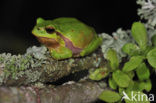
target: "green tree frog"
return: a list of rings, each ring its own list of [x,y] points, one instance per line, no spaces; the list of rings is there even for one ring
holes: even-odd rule
[[[37,21],[36,26],[33,28],[32,33],[38,38],[39,42],[40,42],[46,46],[50,51],[52,57],[57,60],[64,59],[72,57],[76,57],[88,55],[89,54],[98,48],[98,47],[102,42],[102,38],[98,37],[98,36],[93,28],[83,23],[75,18],[67,17],[62,17],[52,20],[45,20],[41,18],[38,18]]]

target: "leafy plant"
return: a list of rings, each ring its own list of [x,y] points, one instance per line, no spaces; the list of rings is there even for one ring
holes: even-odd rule
[[[156,35],[153,36],[151,42],[152,40],[152,44],[149,44],[148,41],[146,29],[144,25],[140,22],[134,22],[131,29],[132,37],[134,38],[135,42],[136,43],[129,43],[125,44],[122,48],[123,52],[127,54],[129,58],[127,61],[128,62],[122,61],[120,65],[119,66],[119,62],[116,51],[110,48],[107,53],[106,59],[108,60],[109,67],[112,69],[106,74],[108,75],[109,73],[108,79],[109,87],[113,90],[107,90],[103,91],[99,97],[99,99],[100,99],[106,102],[122,102],[120,101],[119,101],[123,95],[123,92],[127,94],[129,94],[132,90],[135,93],[140,92],[138,93],[145,94],[143,93],[144,91],[148,92],[151,90],[152,86],[150,78],[150,72],[149,68],[154,67],[152,68],[156,69]],[[96,71],[94,73],[91,73],[90,75],[90,79],[94,80],[102,80],[102,79],[106,77],[107,76],[100,76],[100,79],[99,77],[100,71],[102,71],[105,70],[101,68],[101,70],[99,69],[95,70]],[[132,103],[132,101],[126,100],[124,101],[127,103]],[[144,102],[148,103],[150,102],[144,99],[145,100],[141,102]],[[92,78],[91,77],[96,72],[96,74],[94,77],[94,79]],[[95,78],[99,78],[97,79],[95,79]],[[151,67],[148,66],[150,65]]]
[[[131,29],[132,35],[134,39],[137,43],[141,49],[145,49],[147,45],[148,38],[147,37],[147,32],[145,26],[140,22],[135,22],[132,24],[132,28]]]
[[[106,90],[102,92],[99,97],[101,100],[108,102],[112,102],[119,101],[121,98],[121,96],[117,93],[113,91],[109,90]]]
[[[109,49],[107,53],[106,59],[108,60],[110,65],[112,69],[113,70],[114,70],[118,69],[119,65],[119,61],[115,50],[111,49]]]
[[[109,73],[108,69],[106,68],[100,68],[96,69],[96,70],[92,72],[92,70],[89,76],[89,78],[93,80],[97,80],[97,81],[102,79],[106,77]]]

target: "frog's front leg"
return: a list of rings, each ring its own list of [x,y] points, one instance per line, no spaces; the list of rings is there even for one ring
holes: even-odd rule
[[[84,50],[80,53],[80,56],[84,56],[89,54],[98,48],[102,43],[102,38],[98,37],[97,37],[93,40],[92,41],[86,48],[82,49]]]
[[[65,47],[58,47],[60,48],[49,50],[51,51],[51,55],[54,59],[61,60],[59,59],[64,59],[72,57],[72,51],[69,49]]]

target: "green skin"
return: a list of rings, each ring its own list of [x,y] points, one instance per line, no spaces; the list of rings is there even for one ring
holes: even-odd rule
[[[98,37],[95,31],[92,27],[90,27],[78,20],[74,18],[70,18],[63,17],[52,20],[45,20],[41,18],[39,18],[37,19],[37,23],[32,32],[37,38],[45,38],[44,43],[42,40],[41,42],[46,45],[49,49],[53,58],[58,60],[73,57],[84,56],[89,54],[95,50],[100,46],[102,42],[102,38]],[[74,53],[70,48],[66,46],[66,42],[65,41],[62,37],[66,38],[66,40],[70,41],[70,45],[71,44],[76,48],[79,50]],[[53,39],[56,43],[50,41],[46,42],[48,41],[46,39],[51,40]],[[58,44],[55,46],[51,44],[53,44]]]

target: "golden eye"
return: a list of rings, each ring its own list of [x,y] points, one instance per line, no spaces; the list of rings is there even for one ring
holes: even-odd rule
[[[47,33],[51,34],[56,31],[55,30],[53,27],[46,27],[45,29]]]

